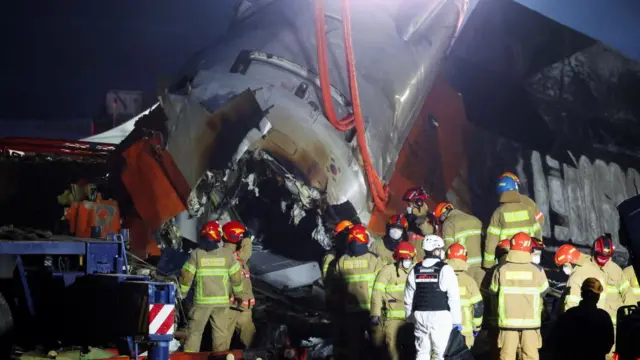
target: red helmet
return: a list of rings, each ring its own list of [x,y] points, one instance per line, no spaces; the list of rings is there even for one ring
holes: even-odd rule
[[[369,236],[366,228],[359,224],[350,228],[348,236],[348,243],[355,241],[365,244],[369,244]]]
[[[511,241],[508,239],[504,239],[500,241],[496,247],[496,257],[499,258],[503,255],[508,253],[511,247]]]
[[[520,181],[519,179],[514,173],[510,172],[505,172],[501,174],[499,178],[500,179],[507,177],[508,177],[514,180],[517,185],[520,185]]]
[[[395,215],[389,218],[388,225],[388,226],[393,227],[402,228],[406,230],[408,227],[408,222],[404,215],[400,214],[401,215]]]
[[[615,251],[615,247],[612,239],[610,234],[604,234],[597,238],[593,244],[593,255],[598,265],[602,267],[610,260],[612,256]]]
[[[580,256],[580,251],[576,249],[573,245],[569,244],[564,244],[558,248],[554,257],[554,261],[557,266],[561,266],[567,263],[576,264]]]
[[[233,243],[239,243],[247,229],[243,224],[238,221],[230,221],[222,226],[222,230],[226,241]]]
[[[218,242],[222,240],[222,233],[220,224],[216,221],[212,220],[206,223],[201,229],[201,236],[205,237],[209,240]]]
[[[421,187],[413,187],[415,188],[408,189],[405,193],[402,200],[406,202],[411,202],[415,207],[420,207],[424,204],[428,197],[425,189]]]
[[[395,251],[394,249],[393,257],[395,261],[398,261],[402,259],[411,259],[415,257],[416,255],[416,251],[415,247],[408,242],[406,241],[401,241],[396,247]]]
[[[439,218],[443,215],[447,214],[450,211],[454,209],[454,205],[448,202],[442,202],[437,205],[434,212],[434,217]]]
[[[511,245],[510,250],[520,251],[531,252],[532,248],[532,241],[531,237],[527,234],[523,232],[516,233],[511,239],[510,244]]]
[[[446,254],[446,258],[450,260],[453,259],[458,259],[466,262],[467,260],[467,251],[465,247],[461,244],[457,243],[454,243],[447,249]]]
[[[337,235],[345,230],[347,230],[351,228],[354,224],[351,221],[347,220],[341,220],[335,227],[333,233],[334,236]]]

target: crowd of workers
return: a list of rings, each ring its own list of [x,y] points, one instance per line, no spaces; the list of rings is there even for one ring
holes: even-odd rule
[[[491,217],[483,240],[483,224],[479,219],[456,208],[449,202],[440,203],[432,214],[428,209],[426,191],[419,187],[408,190],[403,198],[408,206],[406,214],[394,215],[388,220],[385,236],[375,240],[363,225],[352,219],[339,221],[333,231],[334,248],[322,259],[322,273],[328,309],[333,316],[335,340],[334,354],[335,358],[356,359],[375,348],[372,358],[465,359],[480,330],[484,329],[493,360],[538,359],[542,341],[540,330],[545,311],[544,296],[549,290],[549,282],[541,265],[543,217],[533,200],[519,193],[519,180],[513,173],[504,173],[498,180],[499,205]],[[615,246],[609,235],[603,235],[594,241],[591,256],[568,244],[562,245],[555,253],[554,262],[569,276],[560,315],[551,346],[559,358],[603,358],[612,352],[617,309],[624,304],[636,304],[640,299],[640,287],[632,268],[622,269],[611,260]],[[250,346],[255,330],[251,316],[251,308],[254,303],[247,263],[251,253],[251,235],[241,223],[233,221],[222,226],[211,220],[201,231],[215,245],[210,249],[195,249],[181,271],[180,290],[185,295],[196,279],[194,305],[190,312],[185,351],[198,351],[203,331],[207,321],[213,326],[214,351],[227,351],[234,331],[238,331],[245,346]],[[579,335],[592,345],[576,349],[565,342]]]

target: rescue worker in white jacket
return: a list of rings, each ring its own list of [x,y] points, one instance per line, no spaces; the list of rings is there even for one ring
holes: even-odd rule
[[[442,360],[453,328],[462,331],[462,320],[458,280],[452,267],[444,263],[445,252],[443,239],[436,235],[427,235],[424,239],[422,245],[425,252],[425,257],[423,261],[414,266],[408,275],[404,298],[406,319],[415,324],[415,341],[417,353],[416,360]]]

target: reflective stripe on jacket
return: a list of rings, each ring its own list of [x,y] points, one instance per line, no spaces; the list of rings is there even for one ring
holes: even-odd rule
[[[464,246],[467,250],[467,264],[470,266],[480,266],[482,261],[482,247],[481,243],[482,223],[477,217],[467,214],[457,209],[453,209],[448,215],[443,224],[443,238],[445,242],[445,247],[449,247],[452,243],[458,243]]]
[[[490,291],[498,295],[498,326],[502,329],[537,329],[541,327],[542,296],[548,291],[549,286],[545,272],[541,267],[531,263],[531,253],[511,250],[507,256],[506,263],[497,267],[493,275]]]
[[[530,216],[534,217],[537,223],[537,225],[534,233],[532,236],[538,239],[542,240],[542,233],[544,226],[544,216],[542,212],[538,210],[537,205],[534,200],[527,196],[528,195],[520,194],[521,201],[530,211]]]
[[[195,290],[194,303],[198,305],[211,305],[217,307],[230,306],[230,301],[229,286],[234,296],[242,298],[244,296],[241,272],[241,267],[232,251],[225,248],[220,248],[208,252],[199,248],[192,251],[188,260],[183,266],[179,282],[181,294],[185,297],[195,278]]]
[[[377,256],[371,253],[367,253],[358,257],[347,255],[342,256],[338,261],[337,268],[337,281],[343,284],[340,295],[344,298],[343,304],[348,312],[355,312],[370,309],[371,300],[371,296],[375,279],[383,264]]]
[[[520,202],[520,194],[516,191],[508,191],[500,195],[500,201],[501,205],[494,211],[487,229],[487,235],[484,248],[482,266],[487,269],[491,267],[496,263],[495,254],[496,247],[500,240],[509,239],[517,233],[522,232],[526,233],[531,236],[535,234],[539,227],[538,222],[530,215],[530,211],[525,205]]]
[[[247,307],[247,304],[251,306],[255,305],[255,297],[252,290],[252,284],[251,280],[250,269],[246,261],[242,260],[238,252],[233,250],[236,246],[236,244],[229,243],[225,243],[224,246],[232,251],[241,268],[240,273],[241,273],[242,281],[243,298],[235,297],[230,298],[234,302],[237,300],[242,300],[243,306]]]
[[[405,319],[404,296],[404,292],[408,274],[408,270],[395,264],[388,264],[382,268],[376,278],[373,289],[371,303],[371,316],[383,316],[387,319]]]

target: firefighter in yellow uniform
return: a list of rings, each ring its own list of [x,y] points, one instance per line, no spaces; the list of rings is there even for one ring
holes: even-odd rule
[[[338,284],[337,296],[341,299],[338,303],[343,304],[344,317],[343,322],[345,327],[342,341],[348,341],[342,345],[338,352],[338,357],[344,357],[348,359],[357,359],[365,348],[365,332],[371,334],[370,321],[370,315],[371,295],[375,279],[383,264],[376,255],[370,252],[368,247],[369,236],[365,227],[361,225],[355,225],[349,230],[347,252],[337,261],[336,280]],[[341,353],[346,349],[346,353]]]
[[[409,223],[408,240],[416,249],[417,253],[417,259],[421,261],[426,256],[422,247],[422,243],[424,236],[438,234],[434,220],[431,216],[427,203],[428,195],[423,187],[415,187],[407,190],[404,195],[402,200],[407,203],[407,219]]]
[[[371,323],[373,327],[382,327],[383,341],[386,345],[388,355],[391,360],[400,360],[400,347],[408,348],[414,346],[411,337],[412,329],[405,320],[404,297],[404,290],[409,270],[415,262],[416,250],[410,243],[403,241],[398,244],[394,251],[394,256],[395,263],[389,264],[382,268],[375,280],[371,303]],[[377,349],[382,343],[374,344]]]
[[[370,248],[370,251],[376,254],[385,265],[394,263],[394,252],[399,243],[406,237],[406,231],[408,228],[408,222],[403,215],[394,215],[388,220],[386,228],[386,233],[381,239],[374,241]]]
[[[478,285],[474,279],[469,276],[466,272],[468,268],[467,260],[468,260],[467,252],[464,246],[458,243],[454,243],[447,249],[446,254],[447,262],[454,270],[458,279],[458,285],[460,292],[460,299],[462,318],[462,334],[465,338],[465,343],[470,349],[473,345],[475,336],[480,329],[484,311],[484,306],[482,297]]]
[[[531,262],[532,239],[528,234],[522,232],[514,235],[511,240],[511,246],[505,264],[498,266],[493,275],[490,291],[498,296],[498,325],[499,329],[498,344],[500,351],[500,360],[514,360],[518,352],[518,347],[522,347],[522,360],[539,360],[539,349],[542,345],[542,339],[540,331],[541,323],[541,312],[543,297],[549,289],[548,281],[544,270],[539,266]]]
[[[500,266],[506,262],[506,258],[510,248],[510,239],[505,239],[500,241],[495,251],[495,256],[498,261],[496,265],[487,271],[483,280],[480,286],[480,290],[483,297],[484,306],[483,327],[486,331],[490,356],[490,359],[495,360],[499,359],[499,350],[497,346],[498,332],[499,334],[498,323],[498,308],[497,297],[492,294],[490,290],[491,283],[495,270]]]
[[[240,298],[244,297],[242,284],[241,267],[232,251],[226,248],[217,246],[222,239],[221,227],[216,221],[210,221],[202,228],[201,235],[206,238],[215,250],[207,251],[199,248],[192,251],[189,258],[183,267],[179,281],[181,295],[185,298],[195,278],[194,304],[189,313],[189,320],[186,339],[184,347],[185,352],[199,352],[204,329],[208,320],[212,327],[213,343],[213,351],[227,351],[229,348],[233,329],[230,325],[231,312],[230,305],[230,295]],[[229,283],[233,293],[229,295]]]
[[[232,221],[222,225],[224,247],[232,251],[241,266],[241,273],[243,281],[243,287],[244,297],[231,299],[233,305],[231,313],[230,328],[237,331],[241,342],[247,349],[251,346],[256,330],[252,317],[252,313],[251,309],[255,306],[255,299],[253,294],[249,268],[247,262],[252,254],[252,239],[245,226],[237,221]]]
[[[537,203],[536,205],[535,201],[525,194],[520,194],[521,201],[530,211],[530,215],[533,216],[538,223],[538,225],[535,232],[532,236],[538,239],[542,240],[542,231],[544,227],[544,216],[542,212],[538,210]],[[516,175],[511,172],[504,172],[499,178],[510,177],[516,182],[519,190],[521,184],[519,179]]]
[[[636,275],[633,266],[627,266],[623,271],[623,275],[626,280],[630,283],[630,294],[628,294],[624,305],[637,305],[638,302],[640,302],[640,286]]]
[[[558,248],[554,257],[555,264],[562,267],[563,272],[569,276],[565,289],[563,305],[563,312],[578,305],[581,300],[581,287],[583,282],[588,278],[595,278],[605,285],[605,274],[594,261],[592,257],[586,254],[582,253],[571,244],[564,244]],[[601,296],[598,303],[599,308],[604,309],[604,296]]]
[[[517,233],[522,232],[532,237],[539,229],[539,224],[531,214],[529,209],[522,203],[516,182],[510,177],[505,177],[500,179],[497,186],[497,191],[500,196],[499,200],[500,206],[494,211],[487,229],[487,237],[484,245],[482,267],[489,270],[496,262],[494,250],[501,239],[510,238]]]
[[[446,202],[438,204],[434,212],[434,216],[442,223],[443,238],[446,249],[454,243],[459,243],[466,249],[468,258],[466,262],[468,269],[467,274],[473,278],[476,284],[480,284],[484,278],[485,272],[482,268],[482,240],[481,236],[482,230],[482,223],[477,217],[465,213],[460,210],[454,208],[453,204]]]
[[[348,231],[354,224],[348,220],[341,220],[335,227],[332,234],[333,236],[333,248],[323,257],[322,264],[322,271],[323,281],[325,281],[325,288],[328,274],[335,274],[335,267],[339,258],[345,253],[346,249]]]

